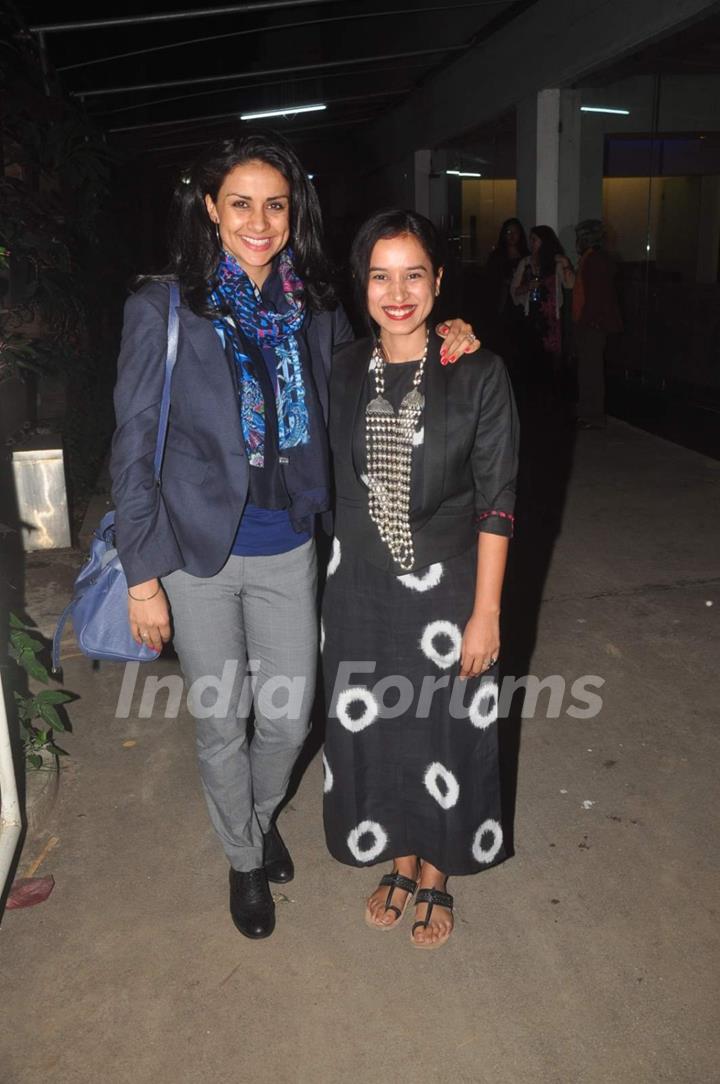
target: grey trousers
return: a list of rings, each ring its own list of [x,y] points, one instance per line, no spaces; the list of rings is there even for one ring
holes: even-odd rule
[[[271,817],[286,792],[291,770],[307,735],[314,692],[317,661],[316,543],[312,540],[287,553],[273,556],[231,557],[215,576],[203,579],[178,570],[162,579],[172,610],[175,646],[188,689],[188,706],[196,720],[196,742],[201,779],[212,823],[233,868],[245,872],[263,865],[263,831],[267,831]],[[253,741],[247,741],[247,721],[254,705]]]

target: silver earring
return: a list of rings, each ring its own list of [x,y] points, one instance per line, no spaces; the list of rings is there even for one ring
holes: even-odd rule
[[[219,227],[219,223],[215,221],[214,225],[218,247],[222,248],[222,244]]]

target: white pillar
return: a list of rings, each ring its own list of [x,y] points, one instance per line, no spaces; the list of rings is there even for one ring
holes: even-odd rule
[[[536,223],[549,226],[557,232],[558,228],[558,209],[560,166],[560,92],[557,88],[539,91],[537,96],[536,133]]]
[[[517,110],[518,216],[527,228],[541,224],[550,226],[557,232],[564,245],[572,251],[574,234],[573,228],[579,217],[580,205],[580,153],[581,121],[579,92],[550,88],[520,103]]]

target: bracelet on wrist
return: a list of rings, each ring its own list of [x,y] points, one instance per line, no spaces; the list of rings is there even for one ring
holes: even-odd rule
[[[130,598],[134,601],[144,602],[152,599],[157,596],[160,590],[160,583],[153,594],[144,598],[138,598],[132,594],[131,590],[128,587],[128,594]]]

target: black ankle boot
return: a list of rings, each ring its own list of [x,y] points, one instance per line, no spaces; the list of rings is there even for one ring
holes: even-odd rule
[[[294,874],[294,865],[290,854],[279,833],[276,824],[272,823],[264,837],[264,867],[268,880],[274,883],[286,884],[293,880]]]
[[[270,937],[275,927],[275,905],[269,888],[267,876],[264,869],[260,868],[245,872],[237,871],[231,868],[229,876],[230,884],[230,912],[236,928],[246,937],[256,939]]]

